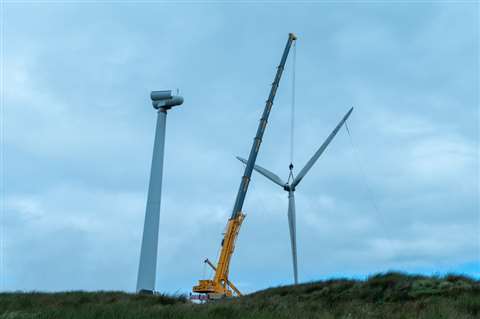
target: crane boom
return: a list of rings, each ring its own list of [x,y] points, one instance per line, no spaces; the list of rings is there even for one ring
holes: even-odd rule
[[[272,85],[268,99],[267,99],[263,114],[260,121],[254,141],[252,145],[243,176],[241,181],[232,213],[231,218],[235,218],[242,210],[244,201],[249,184],[251,176],[262,140],[269,116],[285,65],[292,43],[296,40],[296,36],[292,32],[290,34],[285,48]]]
[[[242,223],[245,216],[242,212],[243,205],[255,163],[265,130],[273,103],[291,46],[296,37],[293,33],[290,33],[279,65],[274,80],[255,136],[241,181],[231,216],[228,221],[226,231],[223,238],[221,251],[213,280],[199,280],[199,284],[193,287],[193,291],[195,292],[208,294],[210,298],[218,298],[226,296],[232,296],[232,289],[238,296],[241,293],[231,283],[228,278],[230,260],[234,250],[234,246]]]

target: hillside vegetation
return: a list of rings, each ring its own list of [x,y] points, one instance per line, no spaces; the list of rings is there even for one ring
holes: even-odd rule
[[[241,297],[200,305],[192,304],[183,296],[170,296],[160,295],[154,296],[130,294],[119,292],[10,293],[0,294],[0,319],[27,318],[140,318],[263,318],[316,318],[321,319],[346,318],[386,318],[399,319],[403,318],[440,319],[444,318],[461,319],[480,318],[480,281],[468,277],[452,275],[441,277],[412,276],[399,273],[388,273],[372,276],[364,281],[345,279],[337,279],[303,284],[296,286],[285,286],[264,290]]]

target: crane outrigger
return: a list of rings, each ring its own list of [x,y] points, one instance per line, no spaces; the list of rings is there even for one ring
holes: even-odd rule
[[[232,284],[228,278],[230,261],[234,251],[236,239],[245,216],[242,211],[243,205],[253,170],[273,103],[280,81],[292,43],[298,38],[292,33],[290,33],[279,65],[260,121],[241,181],[231,216],[228,221],[222,242],[220,255],[216,267],[207,259],[205,261],[215,272],[213,279],[209,279],[199,280],[199,284],[193,287],[193,292],[199,293],[207,295],[209,299],[216,299],[224,297],[241,296],[241,292]]]

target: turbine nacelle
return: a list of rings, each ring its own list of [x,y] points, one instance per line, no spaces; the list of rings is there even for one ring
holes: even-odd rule
[[[172,95],[172,91],[170,90],[164,90],[160,91],[152,91],[150,96],[151,98],[153,107],[158,110],[168,110],[175,106],[177,106],[183,104],[184,100],[182,96],[174,95]]]

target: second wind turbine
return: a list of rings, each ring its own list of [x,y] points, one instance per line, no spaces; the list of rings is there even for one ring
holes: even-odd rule
[[[294,178],[292,170],[294,165],[290,164],[290,175],[286,183],[276,174],[258,165],[253,166],[255,170],[276,184],[282,187],[288,194],[289,203],[288,204],[288,217],[290,234],[292,254],[294,277],[294,283],[298,284],[297,256],[296,243],[296,227],[295,204],[294,192],[299,183],[315,163],[322,154],[353,111],[353,106],[343,118],[312,157],[302,169],[298,175]],[[236,158],[245,164],[248,162],[244,158],[238,157]]]

